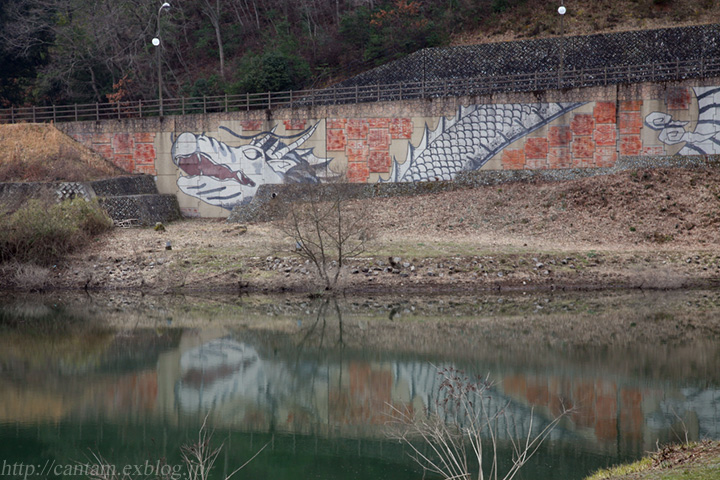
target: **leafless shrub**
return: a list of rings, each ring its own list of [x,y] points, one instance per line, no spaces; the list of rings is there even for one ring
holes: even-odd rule
[[[42,290],[50,283],[50,269],[31,263],[26,263],[24,264],[19,264],[14,267],[14,282],[16,287],[25,290]]]
[[[308,184],[294,191],[293,198],[285,199],[277,207],[281,209],[284,215],[278,224],[282,232],[293,240],[292,247],[300,257],[310,261],[315,268],[326,290],[334,289],[347,260],[364,252],[373,232],[369,222],[365,204],[360,201],[354,201],[352,194],[354,190],[350,184],[337,181],[332,181],[324,185]]]
[[[185,475],[180,475],[176,468],[163,463],[158,463],[159,471],[153,471],[151,476],[146,470],[138,474],[137,470],[132,470],[132,474],[126,473],[125,468],[121,470],[98,453],[92,452],[88,464],[82,464],[85,468],[84,475],[93,480],[142,480],[152,477],[162,480],[176,480],[180,478],[187,480],[208,480],[212,469],[220,453],[224,447],[224,443],[216,447],[211,445],[212,433],[207,428],[207,415],[198,432],[197,438],[194,442],[181,446],[181,452],[183,463],[187,470]],[[250,463],[254,459],[267,447],[268,443],[261,448],[249,459],[239,467],[222,479],[228,480]]]
[[[217,447],[211,446],[212,433],[207,431],[207,418],[206,416],[198,432],[197,442],[181,447],[183,461],[188,469],[188,475],[187,480],[208,480],[212,469],[219,454],[222,450],[223,444]],[[259,454],[266,448],[268,444],[266,444],[242,465],[226,476],[224,480],[228,480],[241,470]]]
[[[445,368],[438,372],[443,378],[434,407],[418,413],[401,410],[391,405],[391,416],[397,427],[392,435],[409,446],[412,452],[411,456],[422,468],[447,480],[456,479],[471,480],[474,471],[478,480],[487,478],[509,480],[513,478],[534,454],[569,410],[563,408],[562,413],[543,427],[537,427],[533,411],[526,431],[517,431],[511,415],[507,411],[508,404],[499,407],[493,404],[492,385],[487,377],[472,380],[461,371],[453,368]],[[499,472],[498,443],[501,434],[510,441],[513,453],[511,467],[505,472]],[[501,431],[502,425],[507,430]]]

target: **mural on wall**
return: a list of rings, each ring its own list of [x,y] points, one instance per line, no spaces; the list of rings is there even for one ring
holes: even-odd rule
[[[691,122],[674,120],[672,116],[662,112],[653,112],[646,116],[645,123],[648,127],[659,132],[658,140],[667,145],[674,145],[685,143],[678,153],[682,155],[713,154],[720,154],[720,87],[693,87],[698,105],[698,116],[694,131],[688,131],[684,128]]]
[[[397,119],[339,120],[334,118],[328,125],[327,151],[343,151],[348,159],[348,181],[366,181],[368,176],[352,176],[354,166],[382,174],[389,173],[388,182],[408,182],[453,179],[458,172],[479,169],[507,146],[578,107],[584,103],[543,103],[536,104],[474,105],[459,108],[457,115],[449,119],[442,116],[432,132],[426,124],[422,140],[418,146],[413,146],[410,140],[412,125],[408,119],[402,119],[402,132],[398,133]],[[319,158],[313,154],[313,149],[301,147],[317,131],[318,123],[295,135],[281,136],[272,131],[246,136],[239,135],[224,127],[219,128],[242,140],[249,140],[250,144],[234,147],[205,134],[181,133],[173,143],[172,152],[173,162],[185,173],[176,180],[181,192],[210,204],[230,209],[236,205],[250,201],[260,184],[300,183],[304,182],[319,183],[333,174],[328,167],[333,158]],[[406,161],[400,164],[394,157],[391,165],[389,153],[391,139],[408,139]],[[376,168],[375,156],[387,158],[386,169]]]
[[[397,182],[435,180],[451,180],[458,172],[480,169],[489,160],[514,141],[549,123],[560,116],[582,105],[582,103],[551,103],[547,104],[514,104],[461,106],[456,116],[451,119],[441,118],[437,128],[432,131],[426,126],[422,141],[417,147],[409,145],[405,163],[399,163],[394,159],[389,182]]]
[[[212,205],[230,209],[237,205],[251,200],[260,184],[297,183],[317,183],[330,174],[327,165],[331,159],[322,159],[315,156],[312,148],[300,148],[315,132],[319,122],[296,135],[282,136],[271,131],[249,136],[242,136],[225,127],[219,127],[237,138],[251,141],[246,145],[232,147],[205,134],[181,133],[173,143],[172,152],[173,161],[185,175],[178,177],[177,184],[182,192]]]

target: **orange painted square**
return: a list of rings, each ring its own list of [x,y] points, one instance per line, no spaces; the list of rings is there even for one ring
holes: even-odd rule
[[[555,126],[549,127],[548,134],[548,143],[550,147],[557,146],[566,146],[570,144],[572,139],[572,132],[569,126]]]
[[[591,168],[595,167],[594,160],[593,158],[573,158],[571,167],[574,168]]]
[[[514,149],[516,150],[504,149],[502,155],[502,163],[503,169],[523,169],[525,162],[525,155],[523,149]]]
[[[528,379],[527,386],[526,398],[528,402],[532,405],[541,405],[546,406],[549,401],[549,393],[548,389],[547,384],[542,382],[535,379]]]
[[[601,146],[597,147],[594,156],[594,160],[595,166],[605,168],[614,166],[617,160],[617,154],[616,147],[612,146],[606,147]]]
[[[124,171],[128,173],[135,173],[135,164],[131,154],[122,154],[120,155],[116,155],[111,158],[112,163],[119,167]]]
[[[643,104],[643,100],[634,100],[630,101],[620,101],[620,112],[635,111],[640,111]]]
[[[545,158],[526,158],[525,168],[534,170],[541,169],[545,169],[549,168],[548,160],[546,156]]]
[[[617,419],[612,418],[610,419],[600,419],[596,421],[594,430],[596,435],[597,439],[601,440],[612,441],[616,440],[617,436]]]
[[[642,150],[642,143],[640,137],[636,135],[630,136],[621,136],[619,150],[621,155],[639,155]]]
[[[367,120],[370,127],[371,128],[388,128],[391,121],[387,118],[371,118]]]
[[[88,144],[88,145],[92,143],[92,135],[90,134],[84,134],[76,133],[71,135],[72,138],[79,142],[83,144]]]
[[[391,162],[391,158],[389,152],[375,151],[370,151],[368,158],[368,163],[369,171],[373,173],[386,173],[390,171]]]
[[[620,134],[639,134],[641,130],[642,126],[642,121],[641,117],[640,112],[621,112],[619,115],[618,125]]]
[[[369,175],[369,170],[366,164],[362,163],[349,163],[348,166],[347,174],[346,174],[348,182],[353,183],[362,183],[366,182]]]
[[[93,144],[90,148],[94,151],[98,153],[106,159],[110,160],[113,158],[114,154],[111,144]]]
[[[91,140],[93,145],[98,144],[111,144],[114,136],[114,134],[104,133],[101,133],[97,134],[93,134],[91,138],[93,139]]]
[[[595,145],[591,137],[575,137],[572,144],[572,154],[574,159],[578,159],[585,158],[583,159],[593,158],[594,153],[595,149]]]
[[[112,143],[113,150],[116,154],[120,154],[131,153],[133,148],[133,137],[128,133],[118,133],[113,136]]]
[[[346,146],[347,141],[345,135],[344,130],[336,129],[327,129],[327,151],[344,151]]]
[[[346,119],[328,119],[327,122],[327,128],[330,129],[344,129],[346,125],[347,121]]]
[[[258,120],[247,120],[245,121],[241,121],[240,123],[243,130],[255,131],[259,131],[262,127],[262,121]]]
[[[306,121],[304,120],[296,119],[292,119],[290,120],[286,120],[283,122],[286,130],[288,131],[293,130],[301,130],[305,129]]]
[[[643,147],[642,150],[642,154],[645,155],[664,155],[665,151],[663,146],[654,146],[650,147]]]
[[[412,136],[413,128],[413,124],[410,118],[394,118],[390,119],[389,128],[390,133],[392,139],[410,139]]]
[[[374,128],[370,128],[368,134],[368,142],[370,150],[385,150],[385,151],[389,149],[391,140],[390,135],[386,129]]]
[[[615,146],[617,138],[617,133],[615,124],[603,124],[597,126],[594,132],[594,137],[595,143],[599,146]]]
[[[593,115],[589,114],[576,114],[573,118],[571,122],[570,127],[574,135],[591,135],[594,129],[594,125],[595,123]]]
[[[525,145],[525,155],[526,159],[539,159],[546,160],[548,152],[548,140],[544,138],[527,138]]]
[[[358,119],[349,119],[346,127],[347,139],[364,139],[367,137],[369,128],[367,121]]]
[[[550,147],[548,154],[548,168],[555,169],[570,168],[571,164],[570,149],[563,147]]]
[[[593,112],[594,117],[597,124],[616,124],[616,106],[614,102],[596,102]]]
[[[134,153],[134,159],[137,164],[154,164],[156,156],[154,145],[150,144],[139,144],[135,146]]]
[[[137,173],[151,175],[156,175],[156,171],[154,165],[136,165],[134,173]]]
[[[152,132],[139,132],[133,134],[135,144],[136,143],[154,143],[154,138],[155,140],[156,133]]]
[[[367,143],[363,140],[349,140],[347,146],[346,151],[349,162],[366,162],[368,157],[369,152]]]
[[[524,375],[511,375],[505,377],[502,382],[503,390],[507,394],[525,397],[527,388],[527,383],[526,379]]]

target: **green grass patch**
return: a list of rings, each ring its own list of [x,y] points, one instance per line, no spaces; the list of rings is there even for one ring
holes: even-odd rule
[[[653,462],[651,458],[647,457],[632,463],[616,466],[600,470],[585,479],[586,480],[602,480],[614,478],[645,471],[651,468]]]
[[[0,215],[0,262],[34,263],[40,265],[50,265],[69,253],[86,244],[96,235],[113,227],[112,220],[96,201],[87,201],[83,199],[75,199],[57,203],[38,200],[31,200],[14,212]]]

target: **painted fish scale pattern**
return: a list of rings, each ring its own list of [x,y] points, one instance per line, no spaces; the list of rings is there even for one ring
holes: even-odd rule
[[[579,103],[530,104],[478,105],[467,107],[461,107],[457,115],[451,119],[442,119],[434,131],[426,130],[423,140],[417,148],[410,147],[406,161],[401,165],[394,161],[394,174],[391,178],[395,181],[451,180],[460,171],[480,168],[490,159],[515,140],[546,124],[558,116],[577,107]]]

